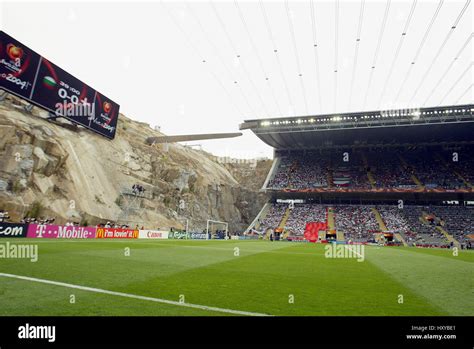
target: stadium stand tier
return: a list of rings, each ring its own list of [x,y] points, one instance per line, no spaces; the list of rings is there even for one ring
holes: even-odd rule
[[[277,153],[281,158],[280,166],[276,170],[275,177],[268,182],[267,189],[283,190],[352,189],[363,191],[374,189],[385,189],[410,190],[414,189],[452,190],[469,191],[472,186],[471,180],[474,169],[474,146],[466,145],[450,153],[447,149],[436,146],[429,147],[369,148],[356,151],[352,149],[315,152],[311,151],[300,151],[290,155],[283,153]],[[456,162],[448,157],[455,151],[462,156],[462,166],[458,157]]]
[[[472,105],[463,105],[383,112],[379,111],[260,120],[247,120],[241,125],[241,129],[250,129],[263,141],[274,148],[275,161],[262,189],[269,195],[271,206],[259,227],[261,233],[280,229],[288,239],[304,237],[309,223],[322,223],[317,227],[324,227],[325,233],[319,235],[319,240],[335,240],[348,243],[388,242],[415,246],[434,247],[471,246],[469,235],[474,232],[474,123]]]
[[[410,246],[425,246],[448,247],[449,242],[443,234],[436,227],[441,227],[461,243],[467,242],[466,236],[474,233],[474,208],[459,206],[425,206],[407,205],[400,209],[397,205],[333,205],[311,204],[294,204],[294,208],[290,209],[290,214],[284,226],[290,237],[304,235],[306,224],[313,222],[319,222],[327,224],[327,213],[329,209],[333,209],[334,213],[335,229],[343,233],[346,242],[375,242],[375,235],[383,233],[393,234],[397,233],[401,234]],[[269,229],[277,229],[285,214],[288,205],[280,203],[274,203],[260,225],[262,234]],[[376,218],[373,209],[378,210],[386,228],[384,232]]]

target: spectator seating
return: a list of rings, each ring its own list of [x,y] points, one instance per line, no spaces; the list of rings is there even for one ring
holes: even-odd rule
[[[429,189],[443,189],[447,190],[466,189],[470,187],[466,182],[474,185],[474,146],[466,146],[455,150],[459,153],[459,161],[453,163],[452,158],[453,150],[447,150],[439,147],[435,148],[421,147],[375,148],[352,151],[331,150],[315,152],[304,152],[281,155],[281,161],[274,177],[266,187],[277,190],[290,189],[301,190],[323,188],[343,188],[365,190],[373,188],[368,177],[372,176],[375,188],[380,189],[397,189],[416,188],[422,185]],[[348,161],[344,158],[345,153],[349,157]]]
[[[285,225],[285,230],[292,236],[301,236],[304,234],[306,223],[313,222],[326,222],[326,207],[321,205],[305,204],[295,204]]]
[[[336,230],[343,231],[345,239],[348,241],[359,242],[365,242],[373,239],[375,233],[380,231],[378,223],[371,209],[369,206],[353,205],[341,206],[339,205],[334,207]]]

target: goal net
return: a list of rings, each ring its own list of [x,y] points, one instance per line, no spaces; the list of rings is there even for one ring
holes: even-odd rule
[[[205,239],[228,239],[229,237],[228,224],[229,223],[220,221],[212,220],[207,220],[206,230],[207,234],[207,238]]]

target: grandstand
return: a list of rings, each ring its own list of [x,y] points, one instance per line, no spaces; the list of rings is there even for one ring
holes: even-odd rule
[[[352,243],[380,242],[382,236],[384,242],[413,246],[436,247],[466,246],[468,235],[474,233],[474,142],[471,135],[474,130],[473,104],[404,110],[379,111],[254,120],[246,120],[239,128],[252,130],[262,141],[274,148],[274,164],[261,190],[269,195],[270,208],[261,213],[256,221],[261,222],[257,230],[268,235],[272,230],[280,229],[288,239],[303,237],[309,224],[319,222],[326,230],[320,232],[318,240],[325,241],[331,237],[341,242]],[[296,202],[290,208],[288,202]]]
[[[456,348],[468,343],[474,349],[472,322],[474,315],[474,40],[472,0],[452,1],[296,1],[216,1],[76,2],[72,3],[0,1],[0,247],[0,348],[60,346],[136,346],[140,343],[179,344],[183,340],[255,342],[255,332],[269,345],[285,336],[296,346],[299,339],[346,349],[354,346],[441,347]]]

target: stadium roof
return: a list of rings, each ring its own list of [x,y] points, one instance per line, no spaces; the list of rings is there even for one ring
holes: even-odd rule
[[[149,137],[145,140],[149,144],[170,143],[179,142],[183,142],[201,140],[211,140],[227,138],[232,138],[242,136],[242,133],[225,133],[203,134],[176,135],[167,136]]]
[[[311,149],[324,147],[382,145],[392,145],[421,143],[430,144],[469,142],[474,142],[474,104],[464,105],[409,109],[362,112],[306,116],[283,118],[275,118],[252,120],[247,120],[239,126],[241,130],[248,129],[252,130],[262,141],[278,150]]]
[[[473,101],[473,1],[390,1],[318,1],[268,1],[180,1],[142,2],[133,6],[114,6],[113,16],[108,15],[110,10],[107,6],[99,9],[91,2],[60,6],[28,5],[29,12],[22,1],[3,2],[2,6],[5,30],[32,47],[42,48],[39,53],[52,58],[61,67],[99,87],[119,101],[126,112],[152,125],[158,124],[170,134],[191,134],[206,127],[202,132],[224,132],[245,119],[338,113],[366,110],[381,110],[406,107],[467,104]],[[56,30],[58,17],[64,21],[70,37],[106,36],[133,38],[133,48],[146,47],[147,57],[160,57],[145,63],[142,49],[130,49],[128,45],[110,44],[105,51],[101,40],[88,42],[88,50],[75,50],[72,59],[70,50],[64,50],[61,45],[50,45],[64,40],[64,32]],[[207,150],[218,154],[257,155],[260,149],[269,149],[248,131],[243,137],[206,143]],[[142,63],[146,69],[146,79],[133,73]],[[101,52],[100,61],[92,60],[90,52]],[[100,21],[91,21],[90,13],[102,14]],[[155,101],[152,113],[149,104],[142,101]],[[116,83],[117,71],[121,71],[120,84]],[[31,31],[32,26],[42,30]]]

